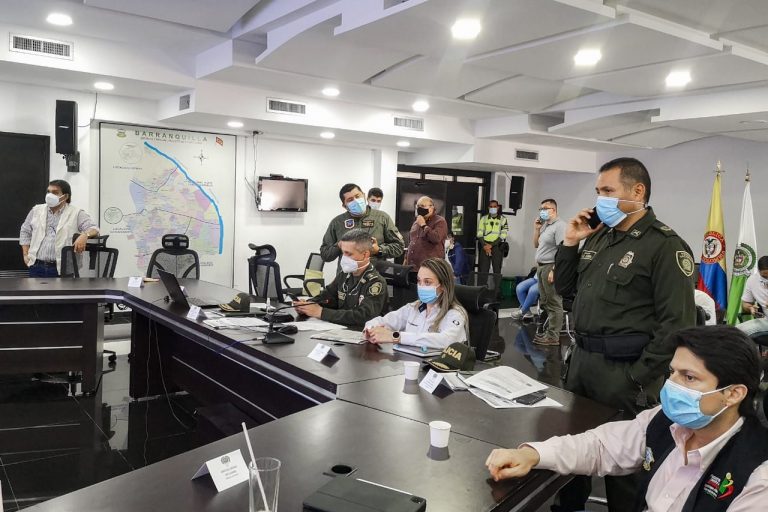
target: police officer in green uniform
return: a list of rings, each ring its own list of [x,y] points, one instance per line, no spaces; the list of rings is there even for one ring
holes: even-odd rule
[[[346,211],[336,217],[331,221],[323,238],[320,253],[324,261],[329,262],[339,258],[342,253],[339,243],[345,233],[353,229],[363,229],[372,240],[372,248],[371,257],[378,259],[396,258],[404,252],[404,241],[391,217],[385,212],[373,209],[367,205],[365,195],[357,184],[349,183],[340,188],[339,197],[343,207]]]
[[[352,229],[342,236],[340,243],[342,253],[341,262],[342,273],[338,274],[333,282],[311,302],[300,302],[294,303],[298,312],[305,315],[348,326],[357,326],[361,328],[368,320],[385,313],[388,297],[386,281],[371,264],[372,243],[370,235],[364,229]]]
[[[488,214],[481,217],[477,229],[477,235],[479,248],[478,253],[478,272],[482,274],[488,273],[492,265],[493,274],[500,274],[504,255],[501,243],[506,242],[508,231],[508,224],[506,218],[502,215],[500,204],[495,199],[489,202]],[[500,283],[496,283],[494,279],[494,289],[498,291]]]
[[[595,208],[582,210],[568,223],[563,243],[558,249],[555,261],[555,285],[560,296],[569,297],[577,291],[573,306],[576,340],[564,378],[565,389],[622,410],[625,418],[633,418],[639,411],[655,404],[675,348],[664,339],[671,331],[695,325],[694,280],[694,262],[690,248],[673,230],[658,220],[648,204],[651,188],[649,173],[641,162],[632,158],[619,158],[604,164],[599,170],[596,187],[598,196]],[[634,500],[634,482],[626,477],[605,478],[610,511],[631,510]],[[570,486],[571,492],[561,493],[559,511],[582,510],[589,492],[589,480]],[[595,227],[590,227],[590,219],[597,216],[601,222]]]

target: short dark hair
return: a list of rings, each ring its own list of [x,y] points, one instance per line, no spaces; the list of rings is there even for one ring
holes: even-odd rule
[[[740,384],[747,386],[748,394],[739,406],[739,413],[743,416],[755,415],[753,400],[758,390],[760,382],[761,367],[756,344],[743,332],[733,326],[715,325],[689,328],[676,331],[670,334],[667,340],[675,347],[686,347],[697,357],[702,360],[707,370],[717,377],[718,383],[717,387],[721,388],[729,385]]]
[[[358,250],[363,251],[372,251],[372,246],[371,235],[366,231],[360,228],[356,228],[348,231],[343,234],[340,240],[342,242],[354,242]]]
[[[758,271],[763,271],[768,270],[768,255],[759,258],[757,264]]]
[[[67,198],[66,202],[71,204],[71,187],[67,181],[56,179],[58,180],[53,180],[49,182],[49,186],[54,186],[59,187],[63,194],[67,194]]]
[[[557,208],[557,201],[551,198],[547,198],[547,199],[542,200],[540,204],[548,203],[552,203],[554,206],[556,210]]]
[[[373,187],[368,191],[367,196],[367,198],[374,197],[382,198],[383,200],[384,195],[382,189],[377,187]]]
[[[490,205],[492,203],[497,203],[495,204],[500,205],[499,201],[498,201],[495,199],[491,199],[488,204]]]
[[[651,193],[651,180],[647,169],[642,162],[634,158],[626,157],[622,157],[610,161],[602,165],[599,171],[600,173],[608,171],[616,168],[620,168],[620,179],[626,188],[639,183],[645,185],[645,195],[644,200],[646,203],[649,201]]]
[[[348,183],[344,185],[340,189],[339,193],[339,197],[342,203],[344,202],[344,194],[345,194],[356,189],[360,191],[362,194],[362,190],[357,184],[353,183]]]

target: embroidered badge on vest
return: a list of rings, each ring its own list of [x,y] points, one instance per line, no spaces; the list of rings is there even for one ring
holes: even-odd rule
[[[632,263],[634,256],[634,252],[632,251],[628,251],[621,259],[618,264],[621,267],[626,268]]]
[[[344,301],[346,297],[346,293],[341,291],[338,291],[337,293],[338,299],[341,303],[342,302]]]
[[[655,460],[653,453],[652,447],[646,447],[643,462],[642,464],[645,471],[650,471]]]
[[[734,490],[734,482],[731,473],[728,471],[722,479],[713,474],[712,473],[702,489],[705,493],[718,500],[724,500],[733,494]]]
[[[375,223],[376,222],[372,219],[365,219],[361,221],[361,227],[366,228],[370,228],[374,227]]]
[[[592,260],[596,254],[596,252],[595,251],[583,250],[581,254],[580,259],[585,260]]]
[[[634,238],[639,238],[642,234],[642,232],[641,231],[637,229],[633,229],[630,233],[630,236]]]
[[[346,229],[350,229],[354,227],[355,223],[354,219],[347,219],[344,221],[344,225]]]

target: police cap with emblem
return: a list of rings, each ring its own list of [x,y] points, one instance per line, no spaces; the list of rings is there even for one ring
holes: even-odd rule
[[[469,371],[473,369],[475,364],[476,359],[474,349],[464,343],[456,342],[445,348],[440,356],[427,362],[430,366],[438,371]]]
[[[227,312],[250,312],[250,296],[246,293],[241,292],[236,295],[229,303],[219,305],[221,310]]]

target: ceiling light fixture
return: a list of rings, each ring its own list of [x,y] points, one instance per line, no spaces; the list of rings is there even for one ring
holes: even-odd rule
[[[768,124],[768,119],[756,119],[752,120],[744,120],[738,122],[741,124]]]
[[[340,93],[339,89],[335,87],[327,87],[322,90],[322,94],[329,97],[337,97]]]
[[[320,133],[320,137],[324,139],[330,139],[328,140],[335,138],[335,133],[331,131],[324,131]]]
[[[46,21],[51,24],[59,26],[67,26],[72,25],[73,22],[71,17],[69,15],[61,13],[52,13],[47,16]]]
[[[399,147],[404,147],[402,148],[410,147],[410,142],[406,140],[399,140],[401,141],[397,141],[396,144]]]
[[[691,76],[689,71],[672,71],[666,78],[666,86],[672,88],[677,88],[686,86],[691,80]]]
[[[114,89],[114,85],[112,83],[101,81],[97,82],[96,81],[93,85],[95,89],[105,91],[109,91]]]
[[[244,125],[244,123],[240,121],[233,120],[231,121],[230,121],[226,124],[231,128],[242,128]]]
[[[478,19],[466,18],[456,20],[451,29],[453,38],[459,40],[473,40],[478,36],[482,28],[480,21]]]
[[[574,61],[575,65],[580,66],[593,66],[602,59],[602,52],[598,49],[581,49],[576,53],[574,57]]]
[[[412,108],[414,111],[419,112],[426,112],[430,107],[429,103],[427,101],[423,100],[418,100],[413,103]]]

